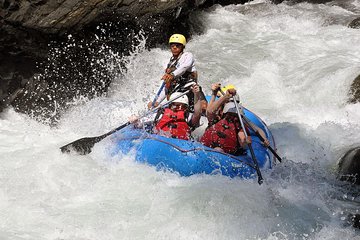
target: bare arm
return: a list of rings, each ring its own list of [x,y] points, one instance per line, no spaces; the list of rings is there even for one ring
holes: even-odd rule
[[[250,128],[252,128],[259,133],[264,140],[263,144],[264,144],[265,147],[268,147],[270,144],[269,140],[268,140],[264,131],[253,123],[249,121],[246,121],[246,124],[247,122],[250,126]]]
[[[201,115],[201,110],[202,110],[200,98],[200,89],[198,85],[194,85],[194,86],[192,89],[192,90],[194,94],[194,112],[191,118],[191,125],[194,126],[198,126],[199,124],[200,119]]]
[[[215,105],[216,95],[219,89],[221,84],[219,83],[213,83],[211,87],[212,93],[211,98],[206,110],[206,115],[208,119],[209,122],[212,122],[216,117],[217,109]]]
[[[206,111],[207,117],[209,122],[213,122],[216,118],[218,114],[218,111],[222,105],[223,106],[226,102],[228,102],[231,97],[236,93],[235,89],[231,89],[231,91],[228,90],[220,99],[216,101],[216,94],[218,90],[220,87],[220,83],[214,83],[216,84],[212,84],[212,94],[210,102],[207,108],[207,113]]]

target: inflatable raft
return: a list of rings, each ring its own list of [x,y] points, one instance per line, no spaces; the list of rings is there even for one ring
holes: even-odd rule
[[[209,148],[194,140],[190,141],[165,137],[150,133],[143,129],[137,129],[129,125],[129,126],[117,132],[112,138],[112,146],[111,155],[124,154],[131,152],[135,152],[135,157],[136,161],[154,166],[159,170],[166,170],[176,172],[183,176],[189,176],[195,174],[220,174],[231,177],[254,178],[257,174],[254,163],[249,149],[244,155],[236,156],[220,152],[213,149]],[[250,131],[252,139],[252,145],[260,170],[272,169],[274,158],[269,150],[262,145],[260,140],[255,133]],[[264,122],[257,116],[249,110],[244,109],[245,116],[253,123],[262,129],[265,133],[270,142],[270,146],[275,150],[275,144],[274,139],[270,131]]]

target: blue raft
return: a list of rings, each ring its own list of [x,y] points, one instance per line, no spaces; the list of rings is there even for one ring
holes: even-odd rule
[[[149,133],[142,129],[136,129],[131,126],[130,126],[118,131],[112,139],[114,143],[111,151],[112,155],[116,155],[120,153],[125,154],[135,150],[135,157],[136,161],[154,166],[159,170],[168,170],[179,173],[182,176],[189,176],[195,174],[220,174],[231,177],[252,178],[256,177],[256,171],[254,167],[254,162],[248,149],[246,155],[235,156],[217,151],[211,148],[205,146],[198,142],[171,138]],[[271,152],[261,144],[260,140],[255,133],[250,131],[252,139],[252,144],[260,170],[271,169],[274,158]],[[249,110],[244,109],[245,116],[253,123],[262,129],[265,133],[270,142],[270,146],[275,149],[275,143],[272,134],[264,122],[257,116]]]

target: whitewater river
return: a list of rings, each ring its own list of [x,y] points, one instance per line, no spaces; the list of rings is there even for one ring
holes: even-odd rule
[[[0,116],[0,239],[108,240],[117,239],[342,239],[360,239],[360,233],[349,225],[346,220],[349,213],[359,213],[360,202],[359,189],[336,179],[336,165],[338,160],[349,148],[360,145],[360,104],[347,104],[348,92],[353,79],[360,74],[360,31],[345,26],[360,10],[360,1],[346,1],[346,8],[337,6],[304,4],[289,6],[284,4],[274,5],[263,2],[214,8],[193,16],[194,29],[203,28],[203,33],[194,35],[185,49],[195,55],[201,84],[208,94],[210,84],[216,81],[234,84],[238,89],[243,105],[255,112],[268,124],[275,137],[279,154],[284,158],[283,163],[276,165],[273,170],[263,172],[265,183],[259,187],[256,180],[229,179],[223,176],[200,175],[184,178],[169,172],[157,172],[155,168],[134,162],[134,154],[109,157],[106,151],[110,141],[105,140],[96,145],[92,153],[85,156],[60,153],[59,147],[84,136],[100,135],[126,122],[130,115],[141,113],[160,85],[160,78],[171,53],[165,49],[143,50],[142,45],[138,46],[137,53],[126,59],[128,70],[125,76],[114,81],[109,96],[79,103],[61,118],[58,126],[52,128],[9,109]]]

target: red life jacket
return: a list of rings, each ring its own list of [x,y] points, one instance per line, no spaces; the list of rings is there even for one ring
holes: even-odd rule
[[[165,132],[164,136],[165,135],[175,138],[187,140],[189,140],[191,131],[185,117],[185,112],[184,110],[174,111],[167,107],[164,111],[163,115],[156,125],[155,128],[158,132]]]
[[[226,114],[227,115],[216,123],[207,128],[203,136],[201,137],[200,142],[206,146],[213,148],[218,147],[222,149],[227,153],[233,154],[237,153],[240,148],[238,141],[238,135],[237,137],[238,132],[242,130],[240,123],[237,116]]]

